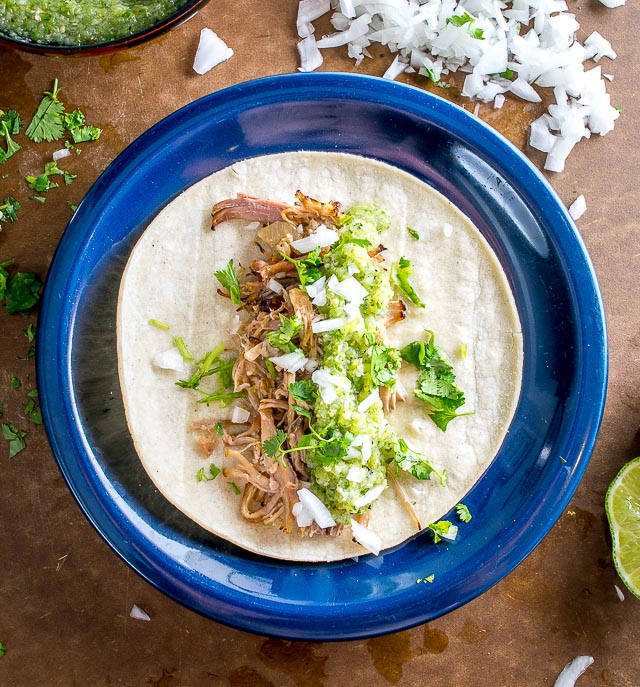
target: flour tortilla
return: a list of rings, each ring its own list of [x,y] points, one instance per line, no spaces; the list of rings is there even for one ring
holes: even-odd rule
[[[420,481],[402,473],[400,480],[425,528],[460,502],[490,464],[505,438],[519,398],[523,354],[520,322],[509,286],[497,259],[477,228],[444,197],[406,172],[370,159],[338,153],[297,152],[265,156],[239,162],[209,176],[185,191],[158,214],[140,238],[131,255],[122,278],[117,316],[119,373],[128,425],[141,462],[158,489],[170,502],[204,528],[248,550],[279,559],[306,561],[331,561],[368,553],[352,539],[349,527],[338,537],[305,538],[280,532],[277,527],[248,523],[239,515],[239,499],[221,475],[209,482],[196,482],[196,472],[213,461],[220,467],[228,463],[221,454],[204,460],[191,427],[197,419],[228,418],[231,410],[196,403],[196,393],[176,386],[174,381],[191,375],[156,369],[152,358],[171,347],[174,336],[182,336],[197,360],[222,341],[233,348],[230,333],[237,325],[237,315],[229,301],[218,296],[214,271],[223,268],[231,258],[245,265],[257,256],[250,223],[234,220],[210,229],[210,211],[214,203],[241,193],[291,203],[297,190],[323,201],[338,200],[344,209],[359,203],[374,203],[387,210],[393,225],[383,238],[388,266],[403,255],[411,259],[415,269],[411,281],[428,305],[425,309],[410,307],[407,319],[387,330],[393,346],[424,338],[424,329],[434,330],[437,344],[448,354],[467,400],[464,409],[475,413],[452,421],[444,433],[426,415],[423,404],[411,394],[388,418],[392,427],[415,449],[429,456],[437,470],[446,469],[448,479],[445,488],[436,480]],[[383,549],[395,546],[416,534],[415,526],[391,485],[373,506],[368,527],[382,538]],[[401,382],[412,391],[417,372],[403,368]],[[170,332],[149,325],[152,318],[171,325]],[[421,239],[414,240],[406,227],[415,228]]]

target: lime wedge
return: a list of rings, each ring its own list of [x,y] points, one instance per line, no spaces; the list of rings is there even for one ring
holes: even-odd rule
[[[605,499],[605,508],[611,531],[613,560],[618,574],[626,586],[636,597],[640,598],[640,455],[628,463],[622,468],[608,488]]]

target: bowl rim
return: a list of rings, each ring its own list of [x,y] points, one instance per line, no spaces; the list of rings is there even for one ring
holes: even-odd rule
[[[170,15],[164,18],[147,28],[126,36],[108,41],[73,46],[67,45],[40,43],[7,35],[0,30],[0,46],[11,48],[35,54],[58,56],[73,55],[83,56],[109,53],[134,47],[158,37],[192,18],[209,0],[185,0],[182,6]]]
[[[583,241],[566,209],[549,183],[530,160],[501,134],[457,105],[415,87],[370,76],[334,73],[313,73],[272,76],[241,83],[208,95],[184,106],[150,128],[129,145],[98,178],[85,198],[99,194],[110,178],[142,153],[148,141],[159,139],[164,131],[175,127],[195,113],[199,116],[226,108],[232,103],[247,108],[284,102],[295,94],[303,99],[360,99],[383,107],[402,106],[408,111],[426,118],[435,117],[439,123],[446,121],[454,135],[461,137],[461,130],[473,137],[473,146],[484,151],[493,160],[498,150],[503,158],[500,168],[521,176],[518,186],[528,198],[540,192],[551,203],[542,210],[562,230],[555,237],[561,248],[571,247],[572,254],[562,253],[566,260],[579,262],[580,275],[586,284],[585,290],[574,294],[580,304],[580,312],[590,312],[591,323],[581,322],[581,332],[591,337],[580,368],[593,367],[593,376],[588,383],[581,377],[580,422],[574,416],[570,434],[577,450],[576,462],[566,476],[567,488],[557,497],[538,530],[525,541],[516,541],[510,552],[501,558],[498,576],[461,596],[433,616],[424,610],[399,624],[397,619],[381,618],[381,625],[360,630],[337,630],[337,609],[324,609],[328,620],[326,627],[311,632],[300,625],[298,614],[310,611],[303,606],[298,612],[280,609],[272,602],[265,602],[261,611],[233,590],[225,590],[224,598],[216,598],[220,612],[203,607],[196,594],[188,597],[180,586],[155,579],[153,572],[142,560],[133,560],[117,546],[85,502],[74,481],[79,478],[60,457],[66,449],[64,432],[59,425],[59,407],[53,401],[63,392],[70,393],[70,380],[63,377],[69,365],[70,343],[67,334],[53,315],[62,308],[57,289],[64,289],[73,277],[75,256],[64,255],[64,246],[83,230],[79,223],[85,201],[81,203],[78,214],[71,220],[56,251],[45,289],[37,349],[37,368],[42,371],[54,361],[57,372],[53,377],[38,375],[45,425],[56,459],[72,493],[90,521],[115,552],[149,582],[174,599],[199,613],[236,628],[273,636],[301,639],[337,640],[362,638],[399,630],[428,621],[461,606],[490,588],[518,565],[540,542],[559,518],[574,492],[587,466],[598,432],[604,410],[608,375],[608,353],[605,313],[595,272]],[[283,615],[270,623],[271,614],[276,609]],[[190,577],[178,565],[175,572]]]

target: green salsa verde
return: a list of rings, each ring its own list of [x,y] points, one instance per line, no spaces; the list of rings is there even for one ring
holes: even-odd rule
[[[186,4],[185,0],[6,0],[0,3],[0,32],[10,37],[44,44],[55,45],[77,46],[107,42],[137,33],[151,27],[175,12]]]

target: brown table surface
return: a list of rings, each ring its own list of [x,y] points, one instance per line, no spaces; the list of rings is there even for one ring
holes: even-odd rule
[[[581,23],[580,39],[597,30],[611,41],[619,59],[602,63],[616,77],[607,89],[623,113],[611,134],[579,143],[563,172],[549,178],[566,205],[584,193],[588,209],[578,224],[598,274],[608,318],[610,349],[610,381],[605,415],[592,459],[574,498],[548,536],[519,567],[488,592],[459,609],[428,624],[388,636],[343,643],[294,642],[258,636],[228,628],[184,608],[147,584],[112,552],[84,517],[61,477],[43,430],[24,418],[25,394],[35,386],[35,362],[18,360],[30,347],[22,331],[37,317],[10,316],[0,307],[0,401],[4,406],[3,420],[28,430],[26,450],[9,460],[6,441],[0,441],[0,639],[7,651],[0,661],[0,686],[100,685],[323,686],[364,685],[448,686],[551,685],[564,665],[577,655],[590,654],[596,660],[578,685],[640,686],[640,602],[628,593],[621,603],[613,585],[622,587],[613,567],[603,501],[606,487],[623,463],[640,453],[640,250],[637,133],[640,11],[635,3],[609,11],[594,0],[568,1]],[[58,144],[25,144],[23,150],[0,169],[0,198],[13,193],[24,205],[18,222],[6,225],[0,235],[0,262],[14,258],[21,269],[45,276],[55,247],[71,214],[66,201],[77,203],[99,174],[127,144],[161,118],[194,99],[227,86],[261,76],[297,70],[296,1],[217,0],[181,27],[145,46],[106,56],[70,58],[36,56],[0,47],[0,109],[15,108],[28,120],[44,92],[59,78],[65,102],[83,109],[89,122],[105,128],[100,141],[82,146],[82,154],[60,164],[79,176],[71,186],[52,190],[45,205],[32,201],[22,178],[39,169]],[[543,156],[526,147],[525,128],[540,108],[509,100],[501,111],[482,105],[478,115],[506,134],[540,166]],[[235,57],[201,77],[191,70],[200,28],[211,27],[235,50]],[[356,70],[343,48],[325,52],[324,70],[382,74],[390,59],[383,48]],[[133,621],[128,614],[134,602],[150,614],[151,622]],[[22,388],[11,389],[10,378],[20,378]],[[455,99],[455,88],[439,94]]]

